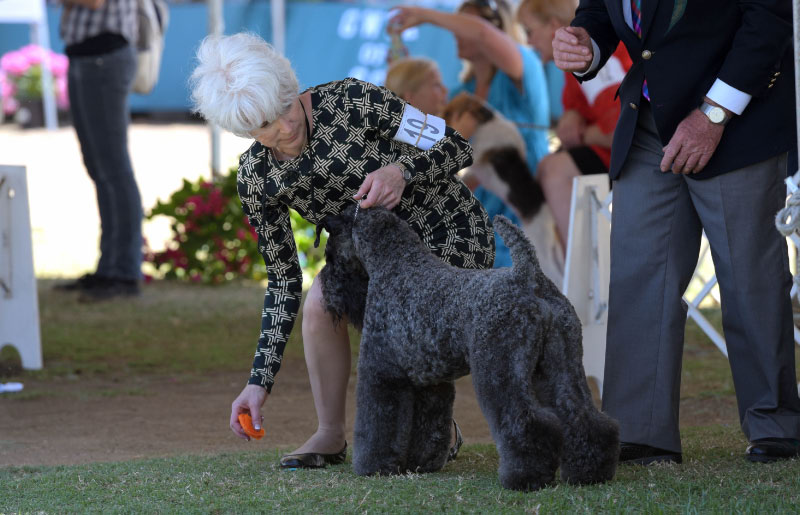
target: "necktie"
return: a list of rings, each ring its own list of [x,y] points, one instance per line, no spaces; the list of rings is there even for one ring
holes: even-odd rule
[[[641,8],[641,0],[631,0],[631,9],[633,29],[634,31],[641,40],[642,37],[642,32],[641,21],[642,17]],[[642,93],[643,95],[649,102],[650,98],[646,80],[643,82]]]

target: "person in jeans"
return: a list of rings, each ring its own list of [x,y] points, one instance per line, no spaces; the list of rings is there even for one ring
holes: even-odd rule
[[[65,0],[60,29],[69,61],[68,88],[72,117],[88,174],[95,184],[101,225],[100,256],[95,272],[87,274],[75,281],[56,286],[62,290],[79,291],[81,301],[95,301],[138,294],[142,254],[141,224],[143,215],[139,191],[134,175],[127,147],[127,132],[129,120],[128,98],[135,75],[137,62],[135,45],[137,34],[136,0]]]

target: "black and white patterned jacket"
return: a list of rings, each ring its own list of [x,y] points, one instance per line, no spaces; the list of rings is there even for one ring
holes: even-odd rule
[[[401,162],[413,175],[395,212],[415,230],[436,255],[452,265],[468,268],[491,268],[494,258],[494,240],[491,225],[483,208],[454,173],[472,162],[471,146],[449,126],[444,136],[426,151],[396,140],[406,103],[388,90],[351,78],[311,88],[313,131],[311,139],[297,158],[280,162],[269,149],[256,142],[239,158],[238,189],[244,211],[258,235],[258,245],[267,267],[268,285],[265,295],[260,336],[249,383],[263,386],[270,392],[299,309],[302,290],[302,275],[290,221],[290,206],[311,223],[317,224],[327,215],[338,214],[350,203],[368,173],[394,162]]]

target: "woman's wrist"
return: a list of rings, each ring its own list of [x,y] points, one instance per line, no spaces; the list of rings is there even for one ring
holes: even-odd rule
[[[598,124],[594,124],[587,127],[583,134],[582,139],[584,145],[592,145],[606,148],[610,148],[613,137],[613,133],[605,133]]]
[[[400,171],[400,175],[406,184],[411,183],[412,175],[408,167],[400,161],[397,161],[391,164]]]

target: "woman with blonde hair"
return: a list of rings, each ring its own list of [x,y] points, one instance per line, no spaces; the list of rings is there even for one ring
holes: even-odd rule
[[[384,85],[388,89],[392,91],[405,101],[413,105],[425,113],[441,116],[447,101],[448,90],[443,83],[438,65],[430,59],[417,57],[412,58],[408,57],[393,61],[388,70]]]
[[[199,63],[192,75],[192,97],[196,110],[208,120],[240,136],[256,140],[240,157],[237,184],[243,210],[258,234],[258,246],[266,264],[268,280],[261,317],[261,329],[249,381],[232,405],[229,426],[237,436],[250,440],[237,419],[240,414],[249,413],[257,431],[262,426],[262,408],[271,392],[286,343],[301,305],[302,275],[290,222],[290,207],[314,225],[360,199],[360,207],[385,206],[408,223],[435,255],[451,265],[467,268],[489,268],[493,260],[492,230],[484,209],[454,174],[473,160],[469,144],[441,119],[423,113],[384,88],[353,79],[332,82],[300,91],[290,63],[257,35],[239,34],[205,38],[197,53]],[[315,280],[303,302],[302,337],[319,429],[305,443],[279,461],[282,468],[318,468],[345,461],[345,405],[351,362],[347,324],[336,323],[324,307],[319,281]]]
[[[408,28],[424,24],[431,24],[450,31],[456,39],[458,55],[465,63],[461,85],[454,93],[466,91],[477,95],[517,126],[525,141],[527,164],[534,171],[540,159],[548,153],[547,131],[549,124],[549,104],[546,80],[541,61],[531,49],[522,44],[523,37],[506,0],[465,0],[454,14],[420,7],[407,6],[399,7],[389,23],[389,32],[398,33]],[[474,193],[491,215],[504,214],[519,225],[519,220],[502,200],[480,186]],[[495,267],[511,265],[509,250],[498,240]]]

